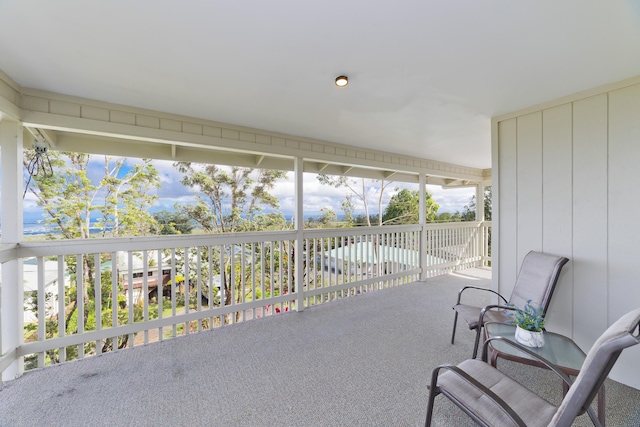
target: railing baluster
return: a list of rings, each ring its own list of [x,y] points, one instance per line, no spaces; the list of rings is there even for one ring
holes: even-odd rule
[[[285,244],[286,254],[286,259],[281,264],[281,269],[286,268],[287,283],[286,284],[286,294],[290,294],[293,292],[294,272],[294,250],[295,242],[290,240],[283,240],[280,244]],[[300,287],[298,292],[304,292],[303,284],[295,284]],[[281,290],[281,294],[285,294],[285,290]],[[297,254],[297,256],[303,256],[303,254]],[[283,273],[279,274],[282,278]],[[287,307],[288,306],[293,303],[288,303]],[[293,309],[293,305],[290,307]]]
[[[149,285],[148,281],[149,271],[149,266],[148,251],[144,250],[142,253],[143,275],[142,291],[143,311],[143,322],[147,322],[149,319]],[[148,329],[144,329],[144,344],[149,344],[149,333]]]
[[[58,323],[58,336],[61,338],[66,335],[66,298],[65,275],[65,269],[64,256],[58,254],[57,261],[57,270],[58,292],[58,313],[57,317]],[[59,347],[59,358],[60,362],[66,361],[66,347]]]
[[[236,245],[231,243],[230,248],[229,256],[230,268],[230,277],[231,295],[231,299],[230,304],[235,307],[236,304],[236,286],[235,261],[236,263],[235,249]],[[236,312],[234,311],[230,319],[232,324],[236,323]]]
[[[326,286],[325,282],[330,272],[330,262],[331,264],[330,252],[326,252],[330,249],[329,238],[327,237],[321,237],[320,240],[321,240],[320,253],[322,266],[321,267],[321,272],[320,287],[324,289]],[[322,292],[319,296],[319,303],[323,303],[326,299],[326,292]]]
[[[196,305],[196,310],[201,313],[202,309],[202,279],[201,256],[201,249],[200,245],[195,247],[196,263],[196,282],[197,286],[196,295],[197,300]],[[202,331],[203,326],[201,317],[197,319],[197,331]]]
[[[267,296],[265,293],[265,285],[264,287],[266,281],[265,276],[265,270],[266,266],[265,263],[267,260],[267,247],[269,246],[269,242],[260,242],[260,298],[265,302]],[[260,308],[260,312],[264,318],[267,314],[265,304],[264,304]]]
[[[305,257],[304,268],[304,272],[303,276],[305,281],[302,285],[306,291],[312,290],[311,281],[311,272],[314,271],[314,263],[312,251],[312,246],[310,246],[311,239],[307,238],[304,241],[304,247],[306,248]],[[308,295],[304,300],[305,307],[309,307],[311,305]]]
[[[256,273],[256,246],[255,242],[250,242],[251,258],[251,295],[252,301],[256,301],[257,297],[256,286],[257,288]],[[260,282],[262,286],[260,290],[260,299],[264,300],[265,296],[264,283],[264,259],[265,261],[264,252],[264,242],[260,242],[258,246],[260,249],[260,260],[261,258],[260,267],[261,277]],[[252,307],[252,319],[256,319],[256,307]]]
[[[128,299],[127,303],[128,309],[128,319],[127,324],[133,323],[134,317],[134,305],[135,303],[134,298],[133,265],[133,251],[128,251],[127,267],[128,287],[127,297]],[[134,338],[133,334],[129,334],[127,343],[127,347],[132,347]]]
[[[102,330],[102,290],[101,285],[102,277],[101,272],[100,253],[96,253],[94,256],[94,300],[95,318],[96,330]],[[95,342],[96,348],[96,353],[99,354],[102,352],[102,340],[98,340]]]
[[[176,317],[177,308],[177,304],[176,297],[177,299],[176,290],[176,251],[174,247],[171,251],[170,270],[171,268],[171,303],[172,317]],[[174,323],[172,326],[172,336],[175,338],[177,335],[177,325]]]
[[[112,322],[112,327],[116,327],[120,325],[118,325],[118,311],[119,307],[118,296],[118,271],[117,264],[118,256],[116,251],[111,254],[111,277],[112,281],[111,296]],[[112,340],[112,349],[115,350],[118,348],[118,336],[115,336],[111,338]]]
[[[207,247],[208,251],[208,259],[209,263],[208,272],[208,308],[212,309],[214,306],[213,277],[214,276],[213,269],[213,248],[211,245]],[[210,316],[210,322],[209,329],[214,329],[214,316]]]
[[[84,330],[84,274],[83,255],[76,255],[76,290],[77,324],[78,334],[82,334]],[[78,358],[84,358],[84,343],[80,343],[78,346]]]
[[[240,276],[238,280],[239,282],[239,294],[237,300],[239,304],[245,304],[246,286],[245,280],[246,276],[245,270],[246,264],[246,257],[245,244],[239,245],[240,249]],[[240,310],[240,321],[245,321],[245,310]]]
[[[158,281],[156,290],[157,296],[156,300],[157,300],[158,319],[163,319],[164,299],[164,282],[163,257],[162,250],[157,250],[157,271]],[[163,337],[163,327],[158,327],[158,341],[162,341]]]
[[[226,278],[225,257],[224,253],[226,246],[220,243],[219,247],[220,265],[220,307],[224,307],[226,304]],[[225,315],[221,313],[220,318],[220,326],[225,326]]]
[[[38,341],[44,341],[46,338],[46,324],[45,279],[45,270],[43,257],[36,257],[37,278],[36,297],[38,307],[37,308],[38,330]],[[38,355],[38,359],[37,364],[39,368],[45,366],[45,352],[40,352]]]
[[[184,247],[184,278],[182,286],[184,299],[184,311],[187,315],[190,311],[191,284],[190,281],[190,268],[189,264],[190,254],[191,247]],[[190,333],[191,325],[191,321],[186,321],[184,327],[183,335],[186,335]]]
[[[280,240],[276,243],[278,246],[278,277],[280,285],[280,290],[279,294],[284,296],[284,275],[282,270],[284,262],[284,256],[285,250],[282,246],[282,240]],[[284,312],[284,305],[280,302],[280,313]],[[271,296],[275,296],[275,292],[274,294]]]

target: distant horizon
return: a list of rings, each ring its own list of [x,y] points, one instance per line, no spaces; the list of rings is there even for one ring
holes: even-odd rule
[[[48,226],[45,225],[45,218],[41,216],[40,217],[28,219],[25,214],[23,225],[24,234],[30,235],[45,234],[51,229],[56,225]],[[321,211],[314,214],[309,213],[303,215],[304,220],[307,220],[311,218],[320,218],[323,214]],[[283,212],[286,221],[292,221],[294,217],[293,213],[289,213]],[[344,220],[345,214],[341,212],[336,212],[336,221]],[[176,212],[176,210],[160,209],[152,210],[149,212],[153,214],[161,211]],[[438,211],[438,215],[448,213],[452,215],[457,212],[442,211]],[[95,225],[100,221],[97,219],[91,219],[90,224]],[[355,217],[361,216],[358,213]],[[371,214],[371,216],[378,215],[377,214]],[[36,213],[31,214],[35,217]],[[0,220],[0,228],[2,224]],[[94,229],[98,227],[90,227]]]

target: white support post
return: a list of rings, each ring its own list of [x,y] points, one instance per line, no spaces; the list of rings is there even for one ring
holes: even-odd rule
[[[426,265],[427,267],[426,232],[426,175],[422,172],[419,176],[419,224],[421,228],[420,235],[420,252],[419,250],[421,272],[420,279],[422,281],[426,280],[427,276],[427,272]]]
[[[2,177],[1,192],[2,244],[16,244],[21,242],[23,233],[23,202],[22,198],[23,184],[22,162],[23,144],[23,131],[20,123],[3,119],[0,123],[0,133],[1,165]],[[22,313],[23,301],[23,262],[17,258],[2,264],[2,270],[0,292],[0,356],[6,369],[2,370],[2,382],[14,379],[23,374],[23,358],[18,358],[15,351],[23,342],[23,317]]]
[[[485,245],[484,236],[484,228],[482,225],[484,221],[485,214],[484,209],[484,191],[485,187],[483,182],[479,182],[476,186],[476,221],[480,222],[481,226],[478,227],[477,250],[481,257],[484,257],[484,249]],[[484,266],[485,261],[481,258],[477,266]]]
[[[296,311],[304,311],[304,267],[303,263],[304,251],[304,228],[303,205],[303,159],[298,156],[295,160],[294,172],[295,186],[295,228],[297,233],[295,245],[295,282],[297,298],[296,305]]]
[[[476,221],[480,221],[480,222],[484,221],[485,214],[484,209],[484,193],[485,187],[483,182],[479,182],[476,186]]]

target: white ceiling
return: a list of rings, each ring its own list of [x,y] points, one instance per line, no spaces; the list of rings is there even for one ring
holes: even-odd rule
[[[489,118],[589,88],[640,75],[640,0],[385,0],[269,0],[138,0],[122,1],[50,0],[0,0],[0,68],[22,86],[286,133],[481,168],[491,167]],[[334,77],[346,73],[351,80],[347,88],[334,87]]]

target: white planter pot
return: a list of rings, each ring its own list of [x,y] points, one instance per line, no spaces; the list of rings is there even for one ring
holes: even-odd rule
[[[516,341],[526,346],[531,347],[542,347],[544,344],[544,337],[543,332],[534,332],[523,329],[518,326],[516,328],[515,337]]]

